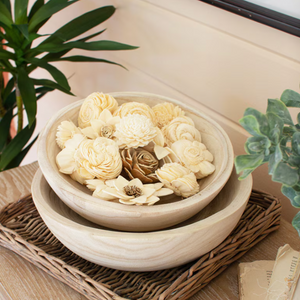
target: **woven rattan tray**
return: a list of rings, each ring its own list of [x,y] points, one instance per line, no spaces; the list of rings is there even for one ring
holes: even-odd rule
[[[79,257],[62,245],[52,234],[42,220],[37,211],[30,196],[8,205],[0,213],[0,245],[12,250],[59,280],[67,284],[90,299],[117,300],[123,299],[182,300],[187,299],[204,287],[214,278],[222,272],[233,262],[242,256],[251,248],[270,233],[279,227],[281,212],[281,206],[277,198],[259,191],[253,191],[248,204],[242,217],[238,224],[227,239],[220,245],[194,262],[175,268],[161,271],[140,273],[115,270],[93,264]]]

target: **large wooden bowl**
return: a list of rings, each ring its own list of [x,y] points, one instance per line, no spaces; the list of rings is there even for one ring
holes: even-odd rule
[[[245,208],[252,189],[252,180],[251,176],[242,181],[238,180],[234,171],[228,182],[222,190],[210,204],[200,212],[188,220],[170,229],[153,232],[123,232],[105,228],[90,222],[74,212],[59,199],[45,180],[40,170],[37,171],[32,184],[32,194],[34,202],[43,220],[55,236],[68,248],[80,256],[92,262],[105,266],[117,269],[133,271],[150,271],[174,267],[191,261],[215,248],[229,235],[239,220]]]
[[[234,157],[232,145],[227,135],[221,127],[214,121],[204,114],[196,111],[189,107],[172,99],[151,94],[122,92],[124,93],[111,93],[120,105],[125,102],[133,101],[146,103],[152,106],[164,102],[171,102],[183,108],[188,116],[192,118],[197,128],[201,133],[203,142],[214,156],[213,164],[215,165],[216,169],[214,173],[200,181],[201,190],[198,194],[183,200],[176,196],[166,197],[153,206],[127,206],[122,204],[105,201],[91,196],[91,192],[86,187],[81,185],[73,180],[68,176],[59,172],[55,160],[56,156],[60,150],[56,143],[55,138],[57,128],[60,123],[65,120],[72,120],[76,125],[79,110],[84,100],[73,103],[61,110],[51,118],[44,129],[40,134],[38,144],[38,161],[41,169],[47,181],[62,201],[76,212],[85,218],[95,223],[111,228],[128,231],[145,231],[156,230],[169,227],[179,223],[189,218],[198,212],[210,202],[219,192],[228,180],[232,170]]]

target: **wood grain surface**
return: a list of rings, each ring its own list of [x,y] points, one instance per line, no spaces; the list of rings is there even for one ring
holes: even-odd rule
[[[60,300],[73,299],[86,299],[86,298],[66,285],[55,279],[31,264],[11,251],[0,246],[0,300],[24,300],[28,299],[33,300],[56,299]],[[206,287],[191,298],[191,300],[238,300],[238,287],[237,268],[239,262],[246,262],[258,260],[274,260],[279,246],[289,243],[295,250],[300,250],[300,240],[296,231],[288,222],[282,219],[282,225],[280,229],[270,235],[251,250],[237,262],[233,263],[229,268],[216,278]],[[30,187],[33,176],[38,167],[37,163],[32,164],[0,173],[0,209],[9,202],[12,202],[26,195],[30,192]]]

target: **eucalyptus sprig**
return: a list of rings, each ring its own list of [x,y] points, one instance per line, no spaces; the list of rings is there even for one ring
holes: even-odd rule
[[[55,14],[80,0],[50,0],[46,2],[42,0],[36,0],[30,9],[28,5],[28,0],[14,0],[14,16],[12,12],[10,0],[0,0],[0,124],[0,171],[18,166],[36,139],[28,144],[36,125],[37,100],[49,92],[55,90],[59,90],[69,95],[73,95],[66,76],[50,63],[59,61],[80,62],[102,62],[121,66],[120,64],[107,60],[81,55],[65,56],[69,51],[75,48],[92,51],[107,50],[127,50],[136,49],[137,47],[108,40],[88,41],[104,32],[104,30],[98,32],[76,40],[75,38],[102,23],[112,16],[116,9],[112,6],[104,6],[88,12],[74,19],[51,34],[42,35],[37,32]],[[30,73],[37,68],[42,68],[49,72],[53,80],[30,77]],[[10,133],[10,124],[15,115],[13,110],[17,107],[18,124],[16,137],[12,139]],[[9,73],[11,78],[4,87],[3,72]],[[24,108],[28,118],[28,124],[24,128],[23,115]],[[33,42],[41,38],[45,38],[37,46],[33,46]]]
[[[264,114],[252,108],[245,109],[244,117],[238,122],[253,136],[248,138],[245,144],[245,151],[249,154],[236,156],[235,165],[237,173],[243,172],[239,179],[244,179],[258,167],[264,163],[268,163],[268,171],[274,182],[278,182],[282,184],[281,192],[290,199],[292,205],[297,208],[300,208],[300,113],[298,113],[296,125],[293,121],[288,109],[288,107],[293,107],[300,108],[300,94],[291,90],[285,90],[279,99],[269,99],[266,114]],[[292,223],[300,235],[300,212],[298,212]]]

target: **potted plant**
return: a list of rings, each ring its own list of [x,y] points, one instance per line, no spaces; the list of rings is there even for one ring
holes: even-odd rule
[[[73,95],[67,79],[63,73],[50,63],[59,61],[82,62],[102,62],[122,66],[112,61],[91,57],[78,55],[66,56],[69,51],[75,48],[93,51],[106,50],[129,50],[138,48],[133,46],[112,41],[104,40],[88,41],[104,32],[103,30],[85,37],[74,40],[80,35],[100,24],[112,16],[115,11],[113,6],[101,7],[86,13],[74,19],[51,34],[42,35],[38,33],[39,29],[56,13],[79,0],[50,0],[46,2],[42,0],[36,0],[29,10],[28,5],[28,0],[14,0],[14,16],[12,12],[10,0],[0,0],[0,41],[2,40],[0,48],[0,171],[18,166],[36,139],[28,144],[36,125],[37,101],[47,93],[56,89],[68,94]],[[49,72],[53,80],[30,77],[30,73],[37,68],[43,68]],[[10,125],[14,117],[18,118],[16,135],[13,139],[10,134]],[[12,76],[4,87],[3,72],[8,72]],[[23,116],[23,109],[25,109],[28,119],[28,124],[24,127]],[[33,41],[37,41],[41,38],[44,38],[37,46],[33,46]]]
[[[300,108],[300,94],[291,90],[285,90],[279,99],[269,99],[266,114],[264,114],[252,108],[247,108],[242,119],[238,122],[253,136],[248,138],[245,144],[245,150],[248,155],[238,155],[235,160],[235,165],[237,173],[243,172],[239,179],[244,179],[258,167],[264,163],[268,163],[268,171],[274,182],[278,182],[282,184],[281,192],[289,199],[294,207],[300,208],[300,112],[297,116],[297,122],[295,125],[289,112],[288,107]],[[292,223],[300,236],[300,212],[298,212],[294,218]]]

